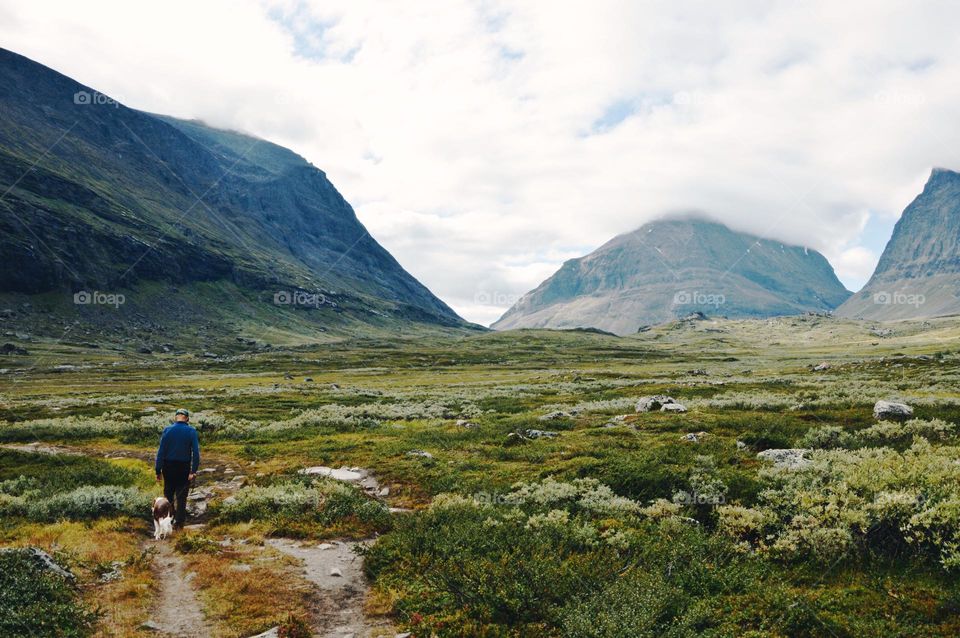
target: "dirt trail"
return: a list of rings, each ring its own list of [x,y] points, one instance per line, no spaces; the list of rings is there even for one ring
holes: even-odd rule
[[[269,539],[267,545],[302,562],[305,578],[321,590],[317,619],[316,635],[331,638],[375,638],[395,635],[392,625],[387,618],[367,618],[363,608],[369,586],[362,571],[362,559],[354,553],[354,547],[371,542],[332,541],[323,543],[305,542],[288,539]],[[171,638],[208,638],[213,635],[212,625],[207,621],[192,581],[194,575],[187,571],[185,563],[173,548],[172,540],[144,542],[143,547],[155,551],[153,566],[158,591],[151,618],[141,628]],[[191,490],[188,502],[188,523],[203,525],[209,500],[228,497],[246,485],[246,477],[238,465],[216,458],[208,458]],[[80,455],[108,458],[137,458],[152,463],[153,452],[145,450],[94,450],[72,447],[34,443],[22,445],[0,445],[3,448],[57,455]],[[301,470],[306,474],[318,474],[356,485],[371,497],[382,500],[390,491],[381,487],[371,472],[361,468],[330,468],[319,466]]]
[[[147,546],[156,548],[157,552],[154,559],[154,571],[157,582],[158,592],[151,619],[143,626],[156,632],[160,635],[179,638],[207,638],[212,636],[212,629],[206,619],[192,583],[193,574],[186,571],[182,558],[175,553],[169,540],[156,543],[149,540]]]
[[[315,584],[321,591],[321,608],[317,610],[319,619],[316,629],[320,636],[335,638],[366,638],[370,636],[395,636],[389,620],[366,617],[363,608],[368,586],[362,570],[362,559],[354,553],[353,548],[362,543],[341,541],[322,543],[307,543],[286,539],[272,539],[267,541],[268,545],[301,561],[306,579]]]

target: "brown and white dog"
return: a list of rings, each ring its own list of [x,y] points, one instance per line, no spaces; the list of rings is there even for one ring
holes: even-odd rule
[[[155,527],[154,536],[156,541],[171,535],[173,530],[172,520],[173,509],[169,500],[162,496],[156,498],[153,504],[153,518]]]

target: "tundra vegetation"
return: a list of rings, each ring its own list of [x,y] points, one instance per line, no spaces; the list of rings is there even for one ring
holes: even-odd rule
[[[272,550],[270,539],[376,539],[361,551],[371,585],[365,610],[390,617],[396,629],[420,636],[954,636],[960,634],[960,319],[905,323],[883,329],[860,322],[809,316],[753,321],[679,321],[624,338],[581,331],[525,331],[409,339],[354,339],[209,358],[126,353],[34,339],[25,355],[4,355],[0,387],[0,541],[6,547],[43,549],[75,576],[68,580],[45,570],[24,551],[0,553],[0,629],[7,635],[28,624],[36,636],[135,636],[156,602],[151,582],[150,500],[157,493],[150,462],[159,433],[176,407],[191,407],[204,451],[204,468],[196,486],[212,491],[201,529],[182,532],[171,545],[196,575],[193,584],[216,636],[246,636],[279,624],[308,626],[321,595],[302,580],[290,559]],[[316,466],[368,468],[380,483],[374,490],[299,471]],[[910,420],[876,421],[872,407],[877,400],[903,401],[915,409]],[[635,412],[637,400],[654,394],[674,397],[688,412]],[[793,450],[790,464],[757,458],[765,450]],[[229,465],[240,478],[223,475]]]

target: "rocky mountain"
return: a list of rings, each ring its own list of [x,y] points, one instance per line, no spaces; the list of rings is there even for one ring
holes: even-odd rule
[[[765,317],[813,311],[830,311],[851,295],[840,283],[826,259],[816,251],[742,233],[702,217],[690,216],[656,221],[615,238],[585,257],[567,261],[555,274],[525,295],[493,325],[494,329],[591,327],[622,334],[636,332],[641,326],[659,323],[697,312],[732,317]]]
[[[903,212],[871,278],[864,288],[838,308],[837,314],[845,317],[884,320],[919,319],[960,313],[960,173],[938,168],[933,170],[923,190]]]
[[[288,149],[243,134],[134,110],[57,72],[10,51],[0,49],[0,248],[6,265],[0,272],[1,319],[57,334],[77,323],[86,334],[101,329],[122,334],[133,326],[162,333],[206,325],[210,331],[249,333],[265,328],[306,332],[367,325],[388,328],[411,323],[450,327],[467,324],[404,269],[367,231],[325,174]]]

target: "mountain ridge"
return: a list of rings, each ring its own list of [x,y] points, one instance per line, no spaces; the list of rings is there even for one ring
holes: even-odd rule
[[[310,315],[323,330],[341,325],[384,324],[384,318],[457,328],[470,325],[414,278],[368,232],[344,198],[321,171],[289,149],[245,134],[129,108],[58,72],[8,50],[0,49],[0,183],[7,185],[0,206],[0,249],[14,267],[0,273],[0,294],[26,296],[43,294],[55,302],[68,293],[92,289],[133,292],[149,281],[172,288],[221,281],[246,292],[247,302],[268,304],[251,314],[262,320],[279,308],[271,308],[272,292],[302,290],[321,295],[328,304]],[[215,317],[222,301],[206,309]],[[71,308],[54,302],[57,314]]]

